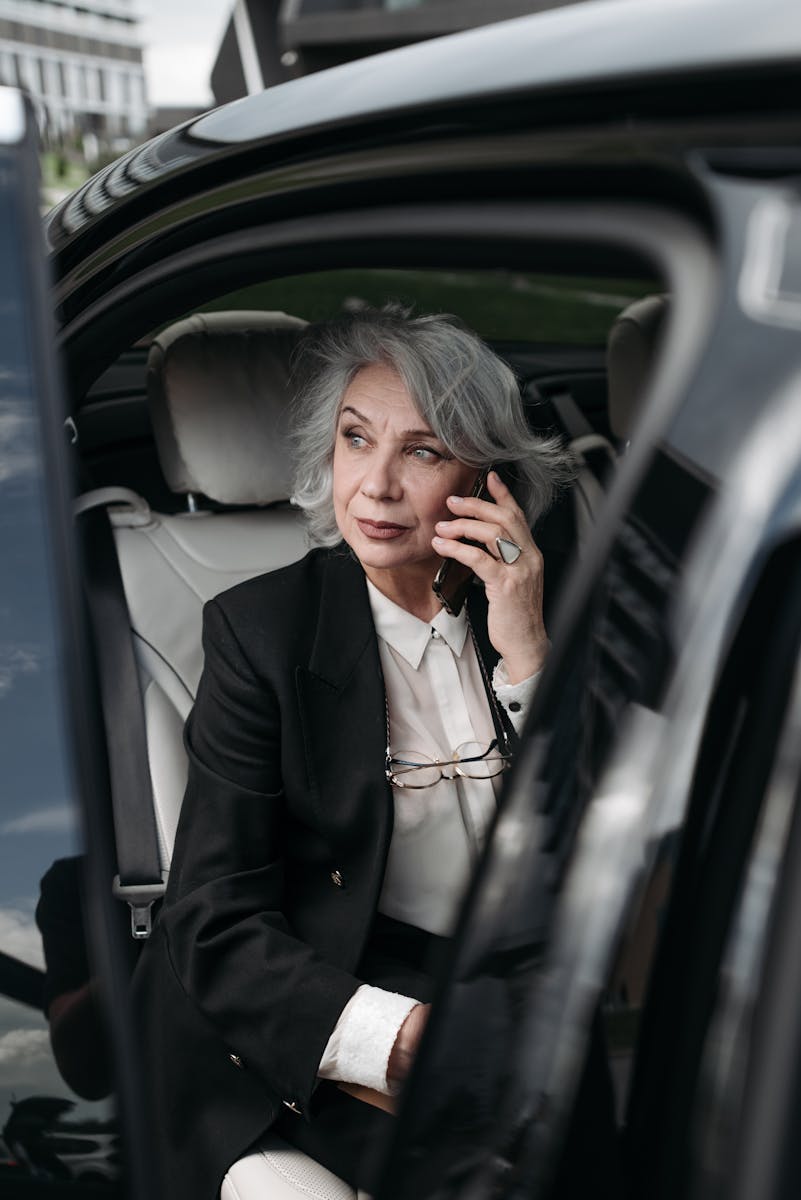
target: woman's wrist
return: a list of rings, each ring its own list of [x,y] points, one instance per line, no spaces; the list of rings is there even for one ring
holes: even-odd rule
[[[515,685],[524,681],[539,673],[544,667],[550,647],[550,643],[546,636],[532,648],[514,652],[510,655],[504,654],[503,658],[507,684]]]
[[[386,1072],[387,1082],[394,1087],[400,1086],[410,1071],[427,1021],[431,1006],[427,1004],[417,1004],[409,1013],[397,1034],[389,1059]]]

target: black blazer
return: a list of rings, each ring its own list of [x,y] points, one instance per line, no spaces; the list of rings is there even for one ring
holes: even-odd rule
[[[298,563],[239,585],[208,603],[204,610],[204,671],[185,733],[189,770],[165,904],[135,973],[134,997],[147,1057],[147,1099],[166,1194],[179,1200],[215,1200],[225,1171],[289,1104],[308,1120],[319,1061],[342,1009],[361,981],[354,974],[368,937],[382,883],[392,826],[392,793],[384,777],[385,701],[378,649],[363,572],[346,547],[313,551]],[[486,600],[476,587],[468,605],[480,652],[490,673],[498,658],[486,637]]]

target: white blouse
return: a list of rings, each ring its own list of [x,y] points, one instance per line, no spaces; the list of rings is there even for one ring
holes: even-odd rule
[[[464,611],[457,618],[442,610],[429,622],[424,622],[390,600],[368,581],[369,598],[378,640],[388,708],[390,748],[396,758],[415,751],[433,759],[448,760],[464,742],[479,742],[484,750],[496,734],[482,678],[482,671]],[[441,936],[451,934],[460,903],[495,810],[496,795],[501,783],[501,775],[488,779],[443,779],[427,789],[413,790],[393,786],[394,825],[378,909],[387,916]],[[363,984],[345,1007],[327,1045],[317,1074],[324,1078],[350,1082],[387,1092],[386,1067],[397,1033],[416,1000]],[[493,691],[516,729],[520,729],[530,704],[538,675],[513,686],[507,682],[502,661],[492,677]]]

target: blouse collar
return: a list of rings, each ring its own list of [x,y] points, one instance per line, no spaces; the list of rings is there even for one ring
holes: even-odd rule
[[[367,579],[368,595],[376,633],[405,659],[414,670],[418,669],[428,644],[434,633],[444,640],[455,655],[461,656],[467,634],[467,623],[465,609],[456,618],[442,608],[432,620],[426,622],[410,613],[384,595]]]

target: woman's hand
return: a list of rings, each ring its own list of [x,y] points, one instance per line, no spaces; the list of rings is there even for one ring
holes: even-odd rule
[[[407,1015],[396,1037],[389,1059],[387,1069],[387,1081],[396,1088],[404,1081],[412,1066],[431,1008],[430,1004],[417,1004]]]
[[[485,585],[488,604],[488,635],[493,646],[503,658],[510,683],[518,683],[539,671],[544,664],[549,645],[542,614],[543,590],[543,558],[532,537],[524,514],[497,473],[491,470],[487,477],[487,485],[495,503],[471,497],[449,497],[447,502],[456,519],[438,522],[432,545],[441,557],[455,559],[471,568]],[[522,552],[514,563],[508,564],[499,557],[496,541],[499,537],[517,544]],[[488,554],[478,546],[464,545],[461,538],[468,538],[485,546]]]

